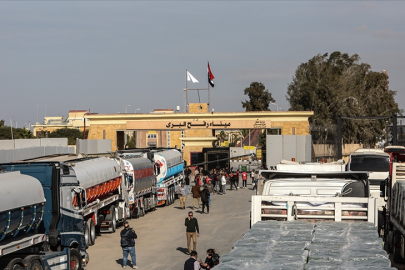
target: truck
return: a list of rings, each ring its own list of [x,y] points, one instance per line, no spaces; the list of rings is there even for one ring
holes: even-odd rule
[[[251,206],[251,228],[244,234],[243,238],[235,243],[231,252],[221,256],[221,262],[215,269],[308,269],[367,269],[371,270],[392,269],[388,254],[383,249],[383,240],[378,236],[377,225],[377,201],[369,196],[368,172],[323,172],[309,172],[262,170],[259,173],[262,188],[257,195],[252,195]]]
[[[278,164],[276,166],[276,170],[279,171],[308,171],[310,172],[315,171],[319,172],[322,171],[326,172],[337,171],[345,171],[346,169],[344,160],[340,160],[333,162],[328,163],[320,162],[299,162],[283,160]]]
[[[184,180],[184,162],[181,151],[174,149],[131,149],[129,150],[125,150],[117,151],[117,154],[124,160],[128,160],[132,157],[143,157],[145,161],[146,159],[150,160],[153,169],[153,173],[156,178],[156,182],[154,183],[149,180],[148,192],[136,194],[135,193],[132,200],[133,204],[142,200],[143,196],[149,198],[150,204],[150,208],[153,209],[157,206],[170,205],[176,200],[176,191],[180,185]],[[126,169],[131,171],[131,166],[127,163]],[[142,215],[144,211],[141,206],[140,211]],[[148,175],[150,176],[150,166]],[[156,206],[154,201],[156,197]],[[133,174],[129,173],[130,177]]]
[[[39,176],[46,181],[52,182],[53,175],[45,170],[49,167],[55,166],[59,168],[58,175],[60,181],[64,188],[63,194],[60,198],[61,204],[61,212],[67,216],[71,216],[74,220],[80,219],[83,223],[83,228],[80,227],[85,239],[84,246],[86,248],[95,244],[97,233],[106,232],[114,233],[119,223],[124,223],[129,214],[128,192],[129,184],[123,176],[121,160],[119,158],[107,157],[84,157],[73,155],[52,155],[7,165],[1,165],[7,170],[19,171],[23,174],[35,177],[38,171],[44,170],[43,175]],[[36,171],[31,168],[38,168]]]
[[[152,155],[148,155],[148,159],[141,155],[121,155],[124,172],[124,176],[127,180],[129,186],[128,191],[128,200],[131,217],[139,218],[145,215],[147,210],[156,210],[157,202],[156,179],[153,166]]]
[[[385,205],[385,201],[380,195],[380,183],[384,181],[388,178],[389,170],[389,155],[381,149],[377,149],[359,148],[350,154],[348,163],[347,164],[347,171],[365,171],[369,172],[370,192],[372,197],[377,199],[378,206],[378,210],[382,211]]]
[[[384,227],[384,237],[388,251],[392,252],[394,262],[401,263],[405,263],[405,221],[404,217],[405,213],[405,204],[404,200],[405,190],[405,147],[401,146],[387,146],[384,150],[389,156],[389,160],[390,166],[388,179],[381,186],[381,192],[382,196],[386,202],[386,207],[384,207],[383,216],[385,226]]]
[[[17,164],[0,164],[0,269],[12,270],[70,269],[75,270],[84,269],[89,260],[84,239],[84,219],[79,210],[73,208],[69,200],[75,189],[80,187],[74,183],[67,183],[63,176],[65,170],[58,162],[37,164],[31,163],[27,166]]]

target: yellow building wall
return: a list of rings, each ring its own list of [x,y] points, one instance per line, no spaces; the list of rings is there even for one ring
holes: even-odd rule
[[[111,139],[112,143],[112,151],[114,151],[118,150],[117,147],[117,130],[125,130],[126,128],[126,124],[105,124],[101,125],[91,125],[89,130],[88,139]],[[105,131],[105,138],[103,138],[103,131]]]

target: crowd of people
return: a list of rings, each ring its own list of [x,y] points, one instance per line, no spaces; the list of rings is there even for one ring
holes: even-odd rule
[[[245,170],[241,172],[238,170],[234,171],[224,168],[220,170],[214,169],[208,172],[197,166],[193,172],[188,167],[185,171],[185,178],[177,192],[180,198],[180,209],[185,210],[187,196],[190,194],[193,198],[191,209],[193,210],[196,208],[201,209],[201,213],[209,214],[213,194],[227,195],[227,185],[230,185],[229,190],[238,190],[238,188],[247,188],[247,184],[249,175]],[[198,255],[196,251],[197,247],[197,238],[199,234],[198,220],[190,210],[185,220],[188,255],[191,257],[184,263],[184,270],[212,269],[215,265],[219,264],[219,256],[213,248],[207,250],[205,262],[198,260]],[[137,236],[134,229],[130,228],[128,222],[125,222],[124,228],[121,232],[121,245],[123,252],[123,268],[127,267],[128,257],[130,254],[132,261],[132,268],[137,269],[135,247],[135,240]],[[259,170],[255,169],[250,172],[250,178],[253,185],[253,189],[257,189],[257,185],[259,177]],[[242,181],[242,186],[239,186],[240,178]],[[190,190],[190,182],[194,182]],[[193,249],[191,249],[191,239],[193,244]],[[266,167],[261,168],[266,170]]]
[[[192,172],[189,167],[185,171],[185,181],[181,185],[179,190],[180,196],[180,209],[186,209],[186,199],[189,193],[193,199],[191,209],[201,208],[201,213],[208,214],[211,204],[212,196],[216,194],[223,195],[227,195],[227,189],[237,191],[240,188],[246,188],[249,176],[255,190],[259,177],[259,170],[252,170],[249,175],[245,169],[241,172],[238,170],[234,171],[224,168],[220,170],[214,169],[205,172],[202,168],[196,167]],[[185,220],[188,253],[191,257],[184,263],[184,270],[212,269],[215,265],[219,263],[219,256],[214,249],[208,249],[205,261],[198,260],[198,255],[196,251],[197,245],[197,239],[199,232],[198,222],[191,210]],[[191,249],[191,239],[193,244],[193,249]],[[242,179],[242,186],[239,185]],[[192,184],[191,190],[190,183]],[[229,184],[229,189],[227,187]]]

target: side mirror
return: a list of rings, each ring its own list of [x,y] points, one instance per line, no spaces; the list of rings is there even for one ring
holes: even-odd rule
[[[380,197],[385,197],[386,189],[386,181],[384,180],[385,181],[381,181],[380,184]]]

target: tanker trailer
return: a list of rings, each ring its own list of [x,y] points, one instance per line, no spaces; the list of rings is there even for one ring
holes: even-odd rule
[[[173,203],[176,198],[176,187],[180,186],[181,182],[183,182],[184,176],[183,170],[184,164],[182,153],[177,150],[171,149],[169,150],[155,150],[151,152],[154,154],[154,167],[155,173],[157,180],[157,193],[158,205],[169,205]]]
[[[96,232],[115,232],[119,222],[124,223],[129,213],[126,180],[122,181],[122,175],[121,171],[120,160],[106,157],[99,158],[89,158],[69,161],[72,171],[68,179],[79,185],[79,187],[72,191],[73,195],[71,203],[73,208],[78,210],[82,209],[85,222],[84,233],[87,247],[95,244]],[[67,201],[67,205],[71,202]]]
[[[103,157],[96,158],[92,157],[80,158],[70,155],[58,155],[57,157],[53,156],[42,157],[15,164],[15,170],[21,170],[21,173],[31,175],[36,177],[31,170],[32,164],[43,164],[42,166],[54,164],[61,169],[60,175],[63,188],[63,196],[61,196],[62,213],[66,215],[72,217],[73,221],[69,221],[69,225],[73,226],[79,219],[82,224],[76,227],[84,233],[85,247],[92,246],[95,242],[97,232],[115,232],[118,222],[124,222],[126,217],[129,213],[127,206],[127,190],[125,187],[126,181],[122,181],[122,173],[119,159]],[[44,177],[51,177],[51,175],[41,176]]]
[[[14,164],[0,164],[0,269],[25,269],[29,270],[36,269],[54,269],[55,264],[66,269],[82,269],[88,261],[88,256],[84,248],[84,237],[80,231],[68,230],[63,230],[62,223],[65,219],[60,207],[59,202],[61,195],[59,172],[57,166],[32,166],[29,171],[37,177],[21,174]],[[70,237],[69,241],[61,240],[61,233],[68,233]],[[73,226],[83,226],[83,218],[79,218]],[[46,179],[45,174],[51,176]]]
[[[142,156],[131,155],[129,156],[125,156],[122,160],[123,164],[125,168],[125,176],[129,185],[128,198],[131,215],[138,218],[145,215],[146,211],[151,209],[155,211],[157,203],[156,188],[156,177],[154,174],[152,161]]]

